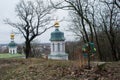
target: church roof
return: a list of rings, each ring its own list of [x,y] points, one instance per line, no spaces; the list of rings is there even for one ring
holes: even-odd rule
[[[12,41],[7,45],[10,47],[16,47],[18,45],[13,41]]]
[[[64,35],[64,33],[60,31],[58,30],[60,29],[55,29],[55,31],[51,33],[51,36],[50,41],[64,41],[65,40]]]

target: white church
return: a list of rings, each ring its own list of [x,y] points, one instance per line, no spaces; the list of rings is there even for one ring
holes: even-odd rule
[[[54,25],[55,27],[55,32],[54,30],[51,34],[50,42],[51,40],[51,52],[49,56],[48,54],[48,59],[52,59],[63,60],[68,60],[68,54],[65,53],[65,42],[64,33],[60,31],[59,30],[59,22],[56,21]]]

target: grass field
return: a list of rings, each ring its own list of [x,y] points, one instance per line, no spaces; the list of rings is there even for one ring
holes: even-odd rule
[[[24,54],[16,54],[4,53],[0,53],[0,58],[15,58],[20,57],[24,57]]]

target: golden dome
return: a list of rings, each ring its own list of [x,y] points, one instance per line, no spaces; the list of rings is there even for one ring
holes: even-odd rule
[[[14,36],[15,36],[12,32],[10,36],[12,40],[13,38],[14,40]]]
[[[57,20],[54,25],[57,29],[59,26],[59,22]]]

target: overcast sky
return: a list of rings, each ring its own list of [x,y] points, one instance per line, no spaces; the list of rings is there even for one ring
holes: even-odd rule
[[[16,4],[20,1],[18,0],[0,0],[0,44],[5,43],[9,43],[10,41],[10,33],[13,31],[11,30],[15,31],[15,29],[14,29],[10,26],[6,24],[4,24],[3,20],[6,18],[8,18],[13,21],[14,21],[15,17],[16,17],[15,8]],[[42,43],[51,42],[49,41],[50,37],[50,33],[55,30],[54,29],[53,27],[52,29],[51,29],[47,31],[42,35],[37,38],[37,42],[38,41]],[[64,32],[65,36],[65,37],[67,41],[70,40],[70,41],[73,40],[73,37],[71,33],[70,32],[66,32],[67,24],[66,22],[61,22],[60,25],[60,31]],[[58,19],[62,19],[62,17],[65,17],[65,19],[67,14],[68,16],[67,11],[66,11],[61,10],[57,11],[57,13],[52,14],[58,17]],[[24,42],[24,38],[20,35],[15,35],[15,42],[18,43],[22,43]]]

